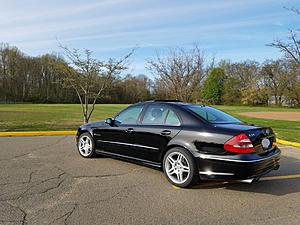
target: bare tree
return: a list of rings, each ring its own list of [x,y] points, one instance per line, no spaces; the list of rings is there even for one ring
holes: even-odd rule
[[[191,101],[192,97],[196,90],[199,90],[200,83],[206,75],[205,65],[205,58],[203,53],[196,45],[192,50],[187,50],[179,48],[170,49],[168,56],[163,56],[157,55],[155,58],[148,60],[148,64],[147,68],[156,76],[157,82],[161,84],[160,87],[163,87],[168,97],[174,98],[178,100]]]
[[[232,63],[226,63],[222,66],[224,69],[228,77],[232,77],[238,81],[240,82],[239,87],[242,88],[246,88],[256,86],[259,84],[258,80],[260,79],[259,68],[259,63],[255,61],[251,60],[247,60],[245,61],[238,62]]]
[[[299,65],[300,65],[300,40],[297,35],[298,32],[299,34],[299,30],[290,30],[290,34],[288,38],[290,40],[288,41],[276,40],[272,43],[268,45],[279,49],[281,49],[279,50],[285,53],[285,54]],[[298,15],[300,15],[300,9],[294,8],[289,9],[290,10]]]
[[[65,79],[64,78],[65,83],[71,86],[75,90],[80,102],[84,119],[84,123],[88,123],[93,112],[98,98],[100,97],[104,90],[110,86],[114,76],[120,74],[123,70],[127,69],[127,65],[129,57],[134,53],[134,49],[129,53],[120,59],[114,59],[110,58],[107,62],[96,59],[92,57],[92,51],[85,49],[84,51],[80,51],[77,49],[70,49],[64,46],[60,45],[70,62],[70,66],[66,68]]]
[[[288,87],[289,80],[291,79],[293,71],[292,72],[292,67],[288,61],[279,59],[277,60],[269,60],[264,63],[261,69],[261,75],[263,78],[264,82],[264,86],[268,88],[272,96],[274,96],[276,105],[280,105],[282,104],[284,99],[283,97],[285,92]]]

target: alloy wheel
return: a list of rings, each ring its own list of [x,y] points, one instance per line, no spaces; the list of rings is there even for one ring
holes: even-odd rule
[[[84,135],[84,136],[81,137],[79,141],[79,151],[82,156],[86,157],[90,155],[93,149],[92,140],[91,141],[90,137]]]
[[[182,153],[178,152],[171,152],[167,157],[165,163],[165,169],[166,173],[170,180],[171,180],[176,184],[181,184],[185,182],[189,177],[190,171],[190,167],[189,163],[187,159]]]

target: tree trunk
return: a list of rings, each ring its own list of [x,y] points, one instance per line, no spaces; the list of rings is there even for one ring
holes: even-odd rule
[[[84,124],[87,124],[88,122],[88,118],[87,120],[86,116],[84,116],[84,121],[83,119]]]

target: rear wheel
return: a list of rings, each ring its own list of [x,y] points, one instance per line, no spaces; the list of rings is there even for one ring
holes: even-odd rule
[[[88,158],[93,157],[95,153],[94,142],[92,136],[88,133],[82,133],[78,139],[77,147],[78,147],[79,154],[83,157]]]
[[[170,183],[171,183],[176,186],[181,187],[188,187],[194,184],[199,180],[199,176],[197,167],[191,154],[186,150],[182,148],[177,147],[169,150],[165,155],[163,161],[163,169],[166,176]]]

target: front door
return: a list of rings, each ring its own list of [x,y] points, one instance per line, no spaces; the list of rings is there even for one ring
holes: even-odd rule
[[[143,108],[143,105],[136,105],[138,106],[133,106],[126,109],[119,113],[114,119],[114,123],[112,126],[108,125],[106,127],[97,129],[94,130],[94,135],[97,143],[96,144],[97,149],[118,155],[130,156],[134,155],[134,150],[132,147],[135,143],[134,130],[136,126],[138,120]]]

